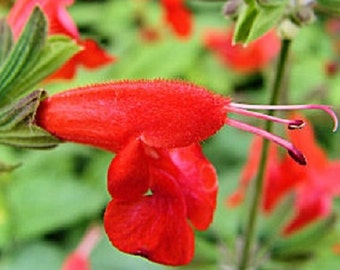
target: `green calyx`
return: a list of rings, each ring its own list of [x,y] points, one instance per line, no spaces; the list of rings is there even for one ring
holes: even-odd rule
[[[55,146],[62,141],[53,136],[41,128],[35,125],[35,115],[40,102],[46,95],[45,90],[36,90],[30,94],[4,107],[0,108],[0,143],[19,147],[41,149],[50,148]]]

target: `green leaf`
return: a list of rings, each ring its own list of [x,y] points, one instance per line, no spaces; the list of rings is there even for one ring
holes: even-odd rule
[[[40,8],[36,7],[33,12],[26,27],[6,59],[0,69],[0,104],[4,104],[10,100],[11,101],[31,90],[34,86],[59,68],[73,55],[80,50],[73,40],[65,36],[58,35],[52,36],[47,39],[47,23],[44,15]]]
[[[10,172],[17,168],[21,165],[20,163],[14,164],[10,164],[3,162],[0,160],[0,173],[6,172]],[[1,213],[0,215],[1,217]]]
[[[0,22],[0,65],[2,64],[8,55],[12,47],[13,39],[12,33],[10,28],[5,19],[1,19]]]
[[[310,257],[318,246],[317,243],[327,235],[333,228],[336,221],[335,215],[334,214],[322,220],[315,222],[302,230],[296,233],[290,237],[279,240],[274,243],[271,253],[273,259],[283,261],[285,260],[290,261],[295,261],[297,260],[302,261],[310,258]]]
[[[29,21],[19,39],[1,67],[0,72],[0,104],[4,104],[5,101],[9,99],[12,100],[14,96],[5,96],[10,92],[11,88],[11,84],[20,76],[27,66],[32,60],[35,61],[39,54],[44,44],[46,38],[47,32],[47,23],[44,15],[40,8],[36,7],[33,12],[29,20]]]
[[[0,261],[0,269],[5,270],[32,270],[30,269],[39,270],[47,270],[45,269],[54,270],[60,270],[64,257],[63,252],[54,245],[42,241],[26,245],[21,247],[21,249],[16,249],[16,251],[11,257],[6,260]]]
[[[241,42],[242,43],[247,44],[255,40],[263,35],[278,24],[281,19],[286,7],[286,1],[282,1],[275,5],[270,5],[254,6],[256,5],[248,6],[244,6],[237,21],[235,30],[234,39],[235,43]]]
[[[247,43],[249,43],[255,40],[263,35],[278,24],[284,12],[285,6],[285,1],[283,1],[281,5],[273,6],[262,6],[256,18],[247,38]]]
[[[259,12],[258,8],[254,5],[249,6],[245,4],[242,8],[239,16],[236,23],[234,35],[233,40],[234,43],[247,43],[248,38],[249,34]]]
[[[39,149],[44,148],[49,148],[57,145],[61,141],[38,126],[34,125],[35,114],[41,100],[45,95],[44,90],[37,90],[27,96],[0,109],[0,143],[21,147],[35,148]]]
[[[15,97],[19,96],[36,85],[59,68],[72,56],[80,50],[79,46],[71,39],[65,36],[59,35],[56,35],[49,37],[45,45],[42,49],[39,57],[37,61],[33,61],[29,64],[25,70],[22,75],[15,80],[11,86],[11,90],[10,95]]]
[[[12,175],[12,179],[11,184],[8,190],[8,204],[11,210],[11,218],[13,226],[13,235],[17,241],[33,238],[70,225],[81,221],[85,219],[97,217],[104,207],[108,200],[105,189],[101,189],[74,176],[70,170],[71,165],[72,167],[73,158],[70,154],[69,145],[63,147],[59,147],[52,151],[40,153],[31,157],[20,170],[16,170]],[[96,182],[105,182],[105,176],[98,178]]]

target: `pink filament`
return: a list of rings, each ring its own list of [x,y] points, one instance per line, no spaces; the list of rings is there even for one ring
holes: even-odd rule
[[[333,131],[334,132],[337,130],[338,126],[338,120],[336,115],[331,106],[321,105],[316,104],[300,105],[253,105],[237,103],[230,102],[229,106],[234,109],[243,109],[245,112],[247,109],[254,110],[310,110],[314,109],[318,110],[322,110],[329,114],[334,122]],[[269,115],[265,118],[261,118],[271,120]],[[294,124],[293,126],[289,125],[289,126],[294,128]],[[252,116],[256,117],[255,115]]]
[[[304,156],[293,144],[286,140],[276,135],[264,130],[250,125],[233,119],[228,118],[227,120],[226,118],[226,124],[233,127],[249,132],[262,137],[271,141],[283,147],[288,150],[289,155],[298,163],[301,165],[305,165],[307,164],[306,160]]]
[[[273,116],[270,116],[262,113],[254,112],[239,108],[230,106],[228,109],[229,112],[236,113],[242,115],[249,116],[257,118],[271,121],[279,123],[288,125],[288,128],[291,129],[297,129],[302,128],[305,124],[303,121],[298,119],[296,120],[285,119]]]

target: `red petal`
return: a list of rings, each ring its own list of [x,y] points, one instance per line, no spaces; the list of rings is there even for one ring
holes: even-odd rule
[[[245,196],[245,192],[247,192],[243,189],[239,188],[227,197],[226,203],[227,207],[233,208],[239,206],[243,201]]]
[[[75,24],[71,18],[66,10],[66,6],[72,5],[74,0],[62,0],[58,1],[52,0],[17,0],[11,9],[7,17],[7,20],[14,34],[14,37],[17,39],[33,10],[36,5],[40,6],[47,17],[49,25],[49,34],[64,34],[71,37],[75,39],[79,39],[79,33]]]
[[[237,206],[240,204],[245,196],[245,194],[251,180],[253,180],[257,173],[260,160],[262,144],[263,138],[255,136],[250,148],[248,158],[242,172],[240,179],[239,185],[236,191],[230,195],[230,196],[227,200],[227,205],[232,207]],[[277,168],[279,163],[278,158],[277,148],[275,144],[270,143],[269,151],[269,155],[266,173],[265,174],[265,190],[272,187],[270,178],[273,177],[273,174],[276,174]],[[270,203],[270,205],[278,200],[278,194],[271,189],[269,195],[267,191],[264,192],[264,199],[263,204],[265,211]]]
[[[145,154],[143,146],[139,139],[131,141],[127,146],[118,153],[111,163],[108,172],[108,190],[112,197],[116,199],[125,200],[129,200],[137,198],[146,193],[150,185],[149,180],[149,175],[148,160]]]
[[[327,181],[323,181],[321,182],[325,184],[325,188],[329,194],[335,195],[338,196],[340,195],[340,182],[339,178],[340,174],[340,160],[336,160],[336,161],[329,162],[329,163],[325,172],[326,176],[325,174],[324,179],[327,179]]]
[[[211,163],[206,159],[201,150],[201,145],[192,145],[184,148],[170,149],[170,155],[172,160],[180,172],[180,174],[176,179],[180,186],[185,198],[188,212],[188,217],[196,228],[200,230],[206,230],[212,221],[214,211],[216,207],[216,200],[218,184],[216,172]]]
[[[330,195],[325,194],[321,189],[314,189],[309,186],[300,188],[300,189],[297,193],[296,209],[296,213],[294,217],[284,229],[284,235],[288,235],[293,233],[303,228],[307,225],[319,219],[319,218],[326,217],[330,212],[332,203]]]
[[[280,40],[272,30],[263,36],[249,44],[245,47],[241,45],[233,45],[232,39],[233,35],[233,29],[229,29],[226,31],[210,30],[204,37],[203,41],[206,47],[216,53],[218,57],[225,65],[238,72],[243,73],[251,73],[260,71],[276,57],[279,51],[280,45]]]
[[[285,168],[281,166],[277,163],[272,165],[268,170],[269,170],[266,174],[266,180],[264,186],[264,193],[262,205],[264,212],[270,213],[277,205],[284,196],[291,192],[296,186],[297,182],[294,178],[290,177],[286,177],[286,172],[284,171],[290,168]]]
[[[90,270],[90,264],[88,260],[88,259],[77,253],[72,253],[65,261],[63,264],[62,269],[63,270]]]
[[[183,0],[161,0],[161,3],[164,9],[165,15],[164,13],[165,21],[167,22],[171,25],[174,31],[178,36],[183,37],[187,37],[191,34],[192,30],[192,16],[185,6]]]
[[[82,41],[78,41],[78,45],[83,46],[82,50],[71,58],[60,68],[54,73],[47,78],[47,81],[62,79],[72,79],[75,77],[77,68],[79,66],[83,66],[87,68],[92,69],[100,67],[107,64],[113,63],[115,60],[115,58],[107,53],[107,52],[99,47],[95,41],[89,39]]]
[[[188,263],[192,259],[194,250],[194,237],[193,232],[186,220],[186,208],[184,199],[179,186],[168,176],[166,172],[156,171],[151,174],[156,183],[153,188],[154,194],[130,201],[124,201],[112,200],[107,207],[104,217],[105,228],[110,240],[115,247],[124,252],[145,257],[155,262],[170,265],[180,265]]]
[[[82,41],[78,41],[78,44],[84,48],[84,49],[74,56],[76,62],[89,69],[97,68],[104,65],[109,64],[115,61],[115,58],[107,53],[105,50],[101,49],[95,41],[90,39],[87,39]]]
[[[73,57],[69,59],[66,63],[55,72],[49,76],[46,80],[46,82],[49,82],[53,80],[69,80],[73,79],[76,75],[77,63],[74,58],[74,55]]]

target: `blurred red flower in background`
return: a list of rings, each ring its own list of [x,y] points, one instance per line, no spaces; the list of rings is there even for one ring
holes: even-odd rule
[[[40,6],[47,18],[49,26],[48,33],[50,35],[60,34],[65,35],[75,40],[79,46],[83,48],[80,52],[75,55],[56,72],[47,79],[72,79],[76,73],[77,66],[81,65],[87,68],[97,68],[111,63],[116,59],[98,46],[96,42],[90,39],[81,39],[78,29],[70,16],[66,10],[66,7],[73,4],[74,0],[62,0],[58,1],[50,0],[16,0],[7,17],[7,21],[11,28],[15,39],[18,38],[24,27],[35,6]]]
[[[207,49],[213,52],[224,65],[233,70],[240,73],[246,74],[258,72],[267,66],[278,54],[280,47],[280,40],[274,31],[270,31],[258,39],[245,46],[238,44],[233,44],[232,40],[233,38],[233,29],[230,28],[226,30],[210,30],[206,32],[203,38],[203,42]]]
[[[265,179],[263,200],[262,207],[265,213],[270,214],[280,200],[290,192],[294,192],[295,196],[295,212],[293,217],[284,228],[283,235],[288,235],[302,229],[309,224],[321,218],[327,217],[331,213],[332,201],[332,197],[340,195],[340,183],[339,179],[340,171],[340,160],[332,161],[328,160],[326,154],[316,143],[313,130],[309,122],[301,115],[295,113],[292,117],[298,117],[308,124],[300,131],[289,130],[288,135],[293,144],[306,154],[308,165],[303,167],[297,165],[286,155],[280,160],[275,145],[271,145]],[[248,160],[245,166],[239,187],[237,191],[229,197],[227,202],[229,206],[236,206],[242,201],[247,186],[256,173],[260,154],[258,148],[262,142],[260,138],[256,138],[253,143]]]
[[[192,15],[188,9],[185,6],[184,0],[160,0],[161,4],[164,10],[164,19],[172,28],[175,33],[180,37],[187,37],[191,34],[192,30]]]

